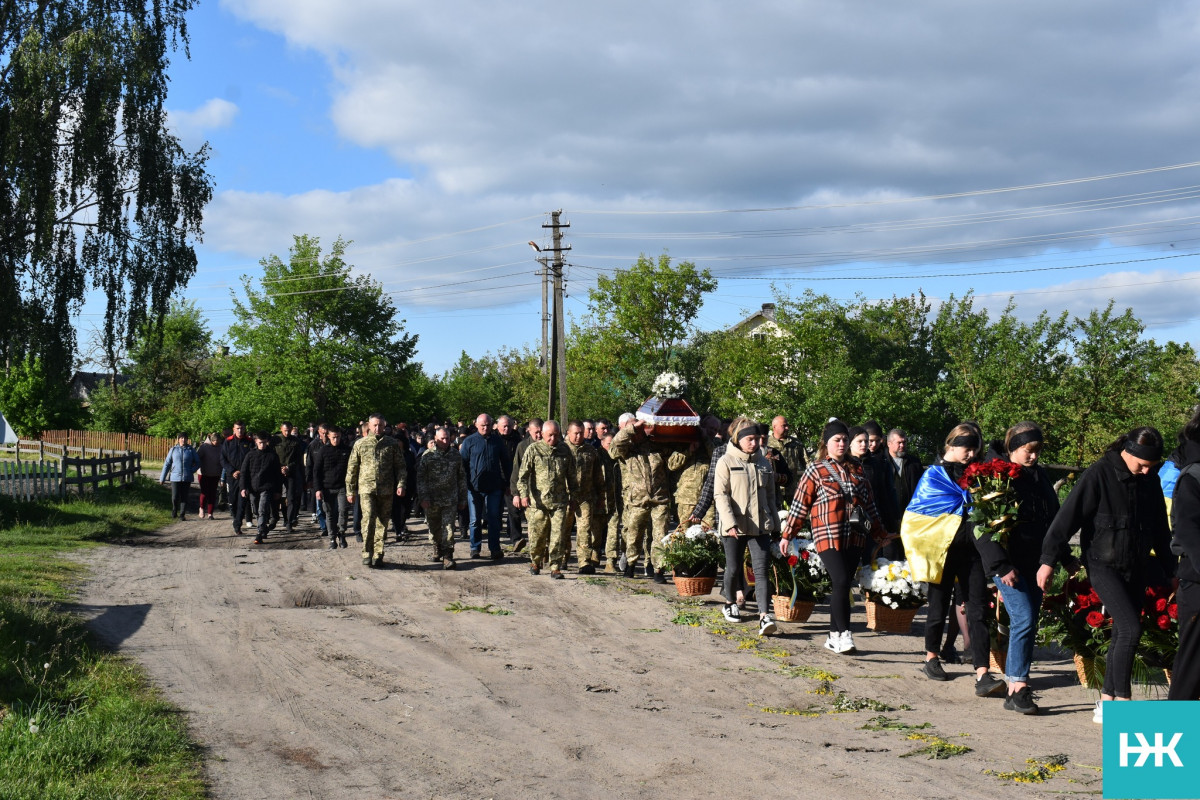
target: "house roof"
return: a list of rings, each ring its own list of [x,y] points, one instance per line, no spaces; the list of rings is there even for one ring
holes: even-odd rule
[[[70,396],[81,401],[87,401],[93,391],[110,380],[111,373],[77,371],[73,374],[70,384]],[[117,374],[114,381],[118,385],[122,385],[128,382],[129,375]]]
[[[735,333],[749,333],[767,323],[775,324],[775,317],[776,307],[774,303],[763,303],[761,309],[755,312],[746,318],[730,327],[729,331]]]

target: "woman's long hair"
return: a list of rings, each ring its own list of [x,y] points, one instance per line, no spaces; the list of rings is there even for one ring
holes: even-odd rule
[[[1163,438],[1161,434],[1156,428],[1149,426],[1144,426],[1135,429],[1121,436],[1109,445],[1106,449],[1108,451],[1121,452],[1127,443],[1132,442],[1138,445],[1153,447],[1161,449],[1163,445]]]
[[[957,438],[961,436],[972,436],[976,437],[978,443],[977,450],[982,446],[982,437],[979,430],[975,425],[968,423],[960,423],[953,428],[947,435],[945,439],[943,451],[943,457],[952,445],[951,443]]]
[[[1200,443],[1200,405],[1193,408],[1193,415],[1180,432],[1178,438],[1179,444],[1183,445],[1185,441],[1189,441]]]
[[[1011,441],[1016,435],[1033,431],[1037,431],[1040,435],[1043,432],[1037,423],[1030,421],[1022,421],[1013,425],[1007,430],[1004,441],[1005,453],[1011,455],[1012,449],[1010,445]]]

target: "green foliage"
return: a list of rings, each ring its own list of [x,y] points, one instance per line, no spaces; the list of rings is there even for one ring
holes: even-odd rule
[[[369,276],[354,277],[344,257],[348,243],[339,238],[324,258],[317,237],[296,236],[287,263],[274,255],[262,260],[264,290],[252,290],[250,277],[243,277],[243,298],[233,295],[235,322],[228,331],[234,353],[213,364],[213,383],[194,417],[193,428],[216,429],[241,416],[254,428],[273,428],[280,421],[289,419],[298,426],[319,419],[346,425],[378,409],[394,420],[409,419],[417,409],[406,395],[406,386],[421,379],[413,359],[417,338],[404,332],[392,301]]]
[[[76,427],[84,416],[79,404],[69,396],[69,389],[59,378],[47,374],[42,358],[27,355],[12,366],[7,375],[0,376],[0,410],[13,428],[23,438],[33,438],[45,430],[55,430]]]
[[[470,421],[481,413],[487,413],[494,417],[504,414],[510,403],[511,391],[498,360],[488,355],[473,360],[464,350],[455,366],[444,374],[439,383],[441,409],[449,419]]]
[[[192,243],[201,236],[202,209],[212,197],[212,180],[206,170],[208,147],[187,154],[166,128],[167,71],[170,51],[186,39],[185,17],[195,0],[167,0],[163,2],[98,3],[81,0],[7,0],[0,11],[0,308],[0,357],[9,364],[29,353],[44,357],[46,374],[65,379],[70,372],[75,341],[71,317],[89,289],[100,290],[108,300],[102,336],[108,362],[148,313],[164,314],[170,297],[195,273],[196,261]]]

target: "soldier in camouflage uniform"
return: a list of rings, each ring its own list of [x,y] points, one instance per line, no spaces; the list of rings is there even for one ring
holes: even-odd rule
[[[575,459],[569,448],[561,440],[561,434],[557,423],[552,420],[546,422],[542,429],[542,439],[529,445],[522,460],[518,478],[518,494],[529,524],[529,547],[531,559],[531,574],[538,575],[548,552],[552,578],[560,579],[569,556],[570,538],[568,516],[573,510],[575,496],[579,490]]]
[[[648,436],[654,427],[636,419],[629,427],[622,427],[611,443],[610,454],[622,464],[622,479],[624,494],[624,508],[623,521],[626,550],[625,577],[635,577],[637,564],[643,553],[643,540],[650,538],[650,563],[654,568],[655,583],[666,583],[662,562],[662,541],[668,532],[669,505],[671,501],[669,486],[669,472],[681,469],[686,462],[686,456],[679,448],[650,440]]]
[[[571,421],[567,429],[567,443],[575,458],[578,487],[578,494],[573,496],[577,510],[574,516],[579,574],[594,574],[600,561],[600,526],[604,523],[605,499],[604,475],[598,450],[584,441],[584,425],[577,421]]]
[[[437,427],[434,436],[434,449],[424,454],[418,464],[416,474],[417,489],[428,526],[430,539],[434,546],[434,561],[441,560],[444,569],[454,569],[454,522],[458,512],[467,505],[467,485],[461,456],[450,448],[449,432],[443,427]]]
[[[357,496],[361,504],[363,545],[363,564],[373,568],[383,564],[384,537],[387,521],[391,515],[392,496],[404,496],[407,489],[406,465],[398,443],[382,433],[386,422],[381,414],[373,414],[368,423],[368,432],[353,445],[347,468],[346,480],[347,502],[354,503]]]
[[[607,527],[605,545],[606,573],[616,573],[618,569],[618,562],[622,541],[620,536],[621,526],[621,469],[619,463],[612,458],[609,452],[613,435],[607,432],[600,438],[601,446],[599,450],[601,467],[604,475],[605,489],[604,493],[606,513],[604,523]]]
[[[719,442],[716,438],[720,425],[720,421],[710,415],[702,420],[697,441],[690,445],[685,455],[686,461],[678,476],[674,498],[677,518],[682,522],[689,519],[699,497],[709,472],[713,451]],[[703,520],[710,527],[714,525],[714,510],[710,507]]]
[[[779,487],[778,496],[780,509],[784,507],[784,502],[790,504],[806,467],[806,462],[804,446],[799,440],[789,436],[790,426],[784,416],[780,415],[772,419],[770,432],[767,438],[766,447],[778,450],[790,471],[791,477],[787,485]]]

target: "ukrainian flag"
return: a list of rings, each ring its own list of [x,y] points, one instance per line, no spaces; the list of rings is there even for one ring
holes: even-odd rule
[[[1170,523],[1172,516],[1173,495],[1177,481],[1181,472],[1179,468],[1173,461],[1169,459],[1163,462],[1159,470],[1159,477],[1165,500],[1168,522]]]
[[[957,532],[970,501],[970,493],[961,487],[950,477],[942,466],[932,466],[924,472],[904,513],[900,533],[914,581],[940,583],[947,551]]]

